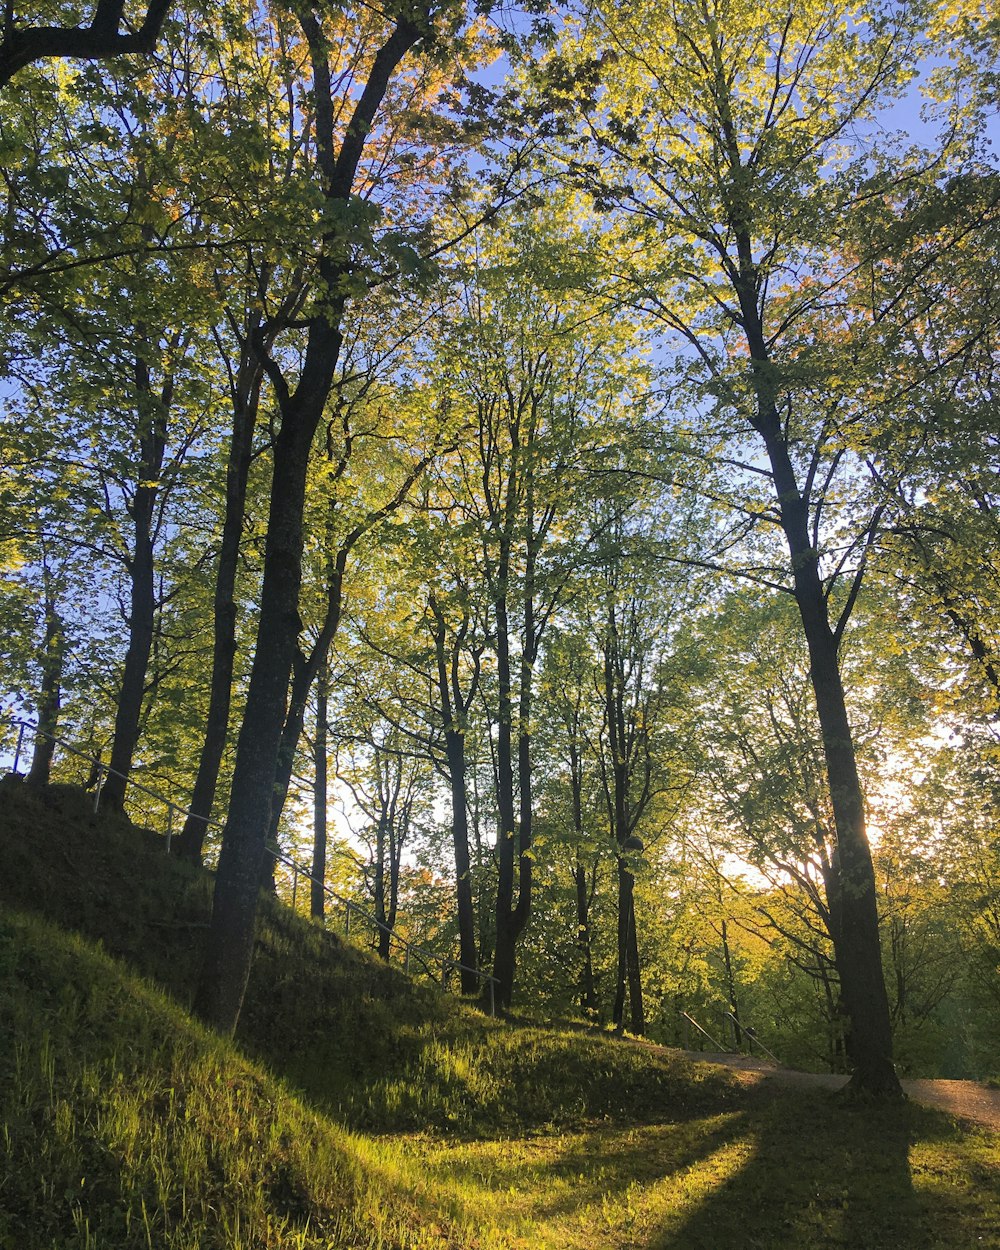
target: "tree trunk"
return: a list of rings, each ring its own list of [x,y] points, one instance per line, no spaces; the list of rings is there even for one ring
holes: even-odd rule
[[[37,715],[37,728],[34,738],[32,758],[26,780],[27,784],[34,786],[48,785],[55,751],[59,712],[61,707],[61,684],[65,651],[64,624],[48,582],[48,576],[46,572],[45,605],[45,634],[41,658],[41,679]]]
[[[238,741],[231,799],[216,878],[212,921],[205,963],[194,1004],[197,1015],[222,1033],[232,1033],[237,1022],[251,962],[257,901],[265,844],[271,818],[275,772],[285,717],[287,688],[296,647],[305,479],[313,433],[322,411],[325,392],[315,371],[302,379],[295,404],[287,404],[274,452],[274,479],[269,516],[257,644],[242,727]],[[336,360],[340,336],[332,326],[310,333],[311,344],[324,340],[331,362]]]
[[[617,1029],[623,1029],[626,988],[629,996],[631,1031],[641,1036],[645,1030],[634,904],[634,878],[626,860],[628,842],[639,814],[630,810],[630,781],[633,762],[626,722],[626,695],[625,662],[614,597],[608,604],[607,630],[604,645],[604,679],[605,713],[610,761],[610,793],[606,793],[611,819],[611,832],[618,849],[618,926],[616,988],[612,1021]]]
[[[533,486],[532,469],[525,470],[526,495],[525,530],[525,567],[522,600],[523,619],[519,671],[517,758],[518,799],[518,819],[515,825],[514,812],[512,741],[513,697],[507,603],[510,569],[509,534],[504,536],[505,545],[498,582],[503,592],[496,600],[498,677],[500,690],[500,722],[498,728],[498,804],[501,820],[499,855],[500,873],[497,901],[497,931],[494,969],[500,1006],[507,1011],[511,1005],[515,972],[517,941],[527,926],[531,913],[533,884],[533,837],[531,735],[534,667],[542,633],[535,620],[535,577],[539,540],[534,529]],[[514,904],[514,874],[515,856],[517,865],[517,900]],[[517,478],[512,469],[511,490]]]
[[[578,850],[574,873],[576,892],[577,937],[576,942],[580,964],[578,983],[578,991],[581,1012],[588,1018],[593,1019],[599,1014],[593,965],[590,911],[590,893],[586,867],[580,859]]]
[[[720,935],[722,946],[726,983],[727,994],[734,1036],[734,1043],[737,1050],[742,1049],[743,1039],[743,1030],[740,1018],[740,1009],[733,964],[731,946],[729,940],[727,920],[722,919],[720,929]]]
[[[193,1009],[202,1019],[224,1035],[235,1032],[251,965],[261,865],[271,816],[273,791],[290,678],[301,624],[298,611],[306,476],[313,439],[332,387],[342,339],[339,327],[344,305],[343,295],[328,294],[326,307],[310,319],[301,372],[294,393],[289,391],[274,361],[266,368],[280,398],[281,426],[274,446],[274,464],[257,637],[244,719],[237,745],[231,800],[216,877],[212,922]],[[328,204],[348,202],[366,139],[396,67],[421,36],[419,28],[401,19],[376,57],[338,151],[334,150],[333,95],[324,39],[315,15],[303,13],[300,18],[313,59],[316,137]],[[343,240],[337,232],[325,237],[318,277],[327,294],[343,290]]]
[[[327,849],[328,757],[328,691],[329,677],[327,667],[324,663],[317,680],[316,703],[316,724],[314,742],[314,830],[311,872],[311,917],[322,922],[325,912],[325,880]]]
[[[456,896],[461,972],[461,990],[464,996],[475,994],[480,987],[480,978],[475,974],[478,969],[467,812],[465,740],[464,732],[449,729],[446,733],[446,748],[451,794],[453,843],[456,877]]]
[[[296,648],[292,669],[291,688],[276,766],[268,841],[267,845],[277,852],[280,819],[293,773],[295,757],[304,726],[308,698],[315,680],[326,668],[331,647],[338,631],[343,609],[343,588],[348,559],[357,542],[379,521],[396,510],[404,501],[413,483],[426,466],[429,456],[418,461],[394,496],[381,507],[371,512],[344,537],[339,547],[334,548],[332,520],[328,516],[327,527],[326,608],[323,622],[308,655]],[[274,889],[273,860],[264,862],[263,886]],[[347,467],[348,453],[341,462],[340,469]]]
[[[819,566],[819,556],[809,533],[809,498],[801,493],[773,393],[773,372],[757,315],[755,296],[743,290],[741,299],[750,349],[758,410],[753,424],[765,443],[789,554],[794,593],[810,658],[810,675],[820,726],[836,835],[836,897],[830,899],[831,935],[846,1008],[851,1022],[851,1048],[855,1067],[850,1083],[851,1091],[899,1097],[903,1094],[893,1065],[891,1024],[881,956],[875,877],[865,826],[864,802],[839,664],[838,641],[829,620],[827,600]]]
[[[636,1036],[645,1036],[645,1017],[641,978],[641,968],[638,948],[634,898],[634,880],[629,893],[629,910],[631,922],[628,927],[627,942],[627,960],[630,1014],[630,1031]]]
[[[864,1093],[902,1095],[892,1058],[892,1037],[888,1001],[882,965],[874,871],[865,830],[864,804],[834,640],[828,626],[824,631],[818,610],[820,602],[825,615],[825,602],[813,597],[802,612],[812,665],[812,681],[823,737],[824,749],[837,834],[837,856],[840,923],[832,925],[832,936],[845,1003],[851,1022],[851,1053],[855,1065],[850,1087]]]
[[[511,1005],[515,968],[514,870],[517,839],[515,815],[513,770],[512,707],[508,624],[505,600],[497,600],[497,673],[499,688],[499,720],[497,728],[496,781],[498,816],[498,878],[496,902],[496,934],[493,975],[497,983],[495,988],[496,1006],[501,1011],[508,1011]]]
[[[293,771],[296,753],[302,736],[309,694],[314,682],[327,665],[330,648],[339,626],[343,604],[342,593],[344,573],[349,552],[346,546],[338,552],[329,572],[326,617],[315,642],[307,657],[296,646],[292,667],[291,687],[280,742],[272,791],[272,804],[266,844],[273,851],[279,850],[279,826]],[[262,863],[262,887],[273,891],[275,887],[273,870],[275,862],[273,856],[267,856]]]
[[[233,407],[234,422],[227,463],[224,518],[214,593],[214,627],[212,667],[205,735],[187,817],[177,844],[177,854],[191,862],[200,863],[228,733],[236,646],[236,618],[235,590],[255,427],[263,372],[259,361],[253,358],[248,344],[236,383]]]
[[[373,906],[375,919],[378,923],[377,938],[379,955],[383,960],[388,961],[391,941],[391,933],[387,925],[386,892],[385,888],[386,874],[386,849],[388,822],[388,814],[383,797],[376,828],[376,843],[374,873]]]
[[[444,612],[432,593],[427,601],[434,621],[430,629],[434,640],[438,693],[445,736],[446,761],[451,795],[452,829],[456,879],[456,906],[459,934],[462,995],[474,995],[480,988],[480,979],[477,975],[478,963],[468,824],[468,806],[464,720],[478,684],[478,663],[467,695],[463,696],[459,674],[459,664],[463,642],[468,628],[468,613],[464,617],[449,658],[447,650],[447,630]]]
[[[590,913],[593,887],[582,859],[581,848],[584,834],[583,819],[583,771],[578,739],[578,718],[574,717],[569,748],[572,819],[576,840],[574,872],[577,928],[576,942],[580,961],[578,988],[581,1012],[588,1018],[597,1018],[598,1005],[593,965],[592,932]]]
[[[634,906],[634,878],[623,857],[618,858],[618,929],[616,990],[612,1017],[615,1028],[621,1030],[624,1026],[626,990],[629,1002],[630,1031],[639,1037],[645,1034],[645,1022]]]
[[[392,936],[398,911],[398,895],[401,854],[409,829],[412,801],[412,790],[401,801],[404,785],[403,762],[397,755],[388,754],[383,757],[376,749],[376,766],[378,774],[378,811],[376,825],[374,904],[375,917],[378,922],[378,954],[387,963],[390,957]]]
[[[515,821],[513,745],[509,671],[509,653],[504,646],[504,660],[497,666],[506,670],[506,682],[501,676],[501,692],[506,684],[506,701],[501,693],[501,719],[498,728],[498,805],[500,816],[498,855],[497,932],[493,974],[497,982],[496,992],[497,1004],[502,1010],[510,1010],[516,967],[516,945],[530,918],[532,891],[531,737],[528,732],[519,732],[517,741],[518,817]],[[524,689],[522,685],[521,724],[529,724],[530,706],[525,706]],[[518,900],[514,902],[515,862]],[[522,658],[522,668],[530,668],[530,663]],[[530,682],[530,673],[523,680]]]
[[[123,809],[125,793],[138,739],[142,707],[155,628],[154,541],[153,521],[166,443],[166,421],[172,399],[172,378],[167,376],[158,397],[153,395],[150,370],[146,361],[139,355],[135,361],[135,383],[140,429],[139,460],[132,503],[128,510],[133,522],[133,554],[127,565],[130,578],[130,610],[128,622],[128,645],[116,712],[114,735],[106,780],[101,792],[101,807],[119,811]]]

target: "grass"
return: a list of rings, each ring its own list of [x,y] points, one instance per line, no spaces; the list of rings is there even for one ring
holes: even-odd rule
[[[849,1108],[824,1091],[747,1089],[727,1073],[592,1033],[518,1027],[490,1021],[272,904],[263,910],[254,972],[237,1046],[206,1033],[186,1012],[210,898],[208,880],[165,857],[161,841],[119,821],[93,817],[81,795],[65,789],[35,796],[7,783],[0,792],[0,1250],[262,1250],[399,1248],[611,1250],[792,1250],[835,1247],[923,1250],[1000,1247],[1000,1149],[994,1137],[915,1106]]]
[[[429,1243],[425,1234],[428,1213],[394,1168],[377,1160],[348,1131],[317,1114],[266,1071],[196,1025],[177,1005],[96,948],[33,917],[4,912],[0,926],[4,1034],[0,1040],[0,1104],[3,1126],[0,1154],[0,1247],[115,1247],[240,1250],[260,1246],[377,1247],[464,1244],[443,1233]]]
[[[963,1131],[932,1112],[911,1106],[848,1111],[831,1096],[786,1091],[753,1096],[739,1110],[677,1123],[630,1128],[618,1126],[511,1142],[423,1143],[422,1160],[429,1173],[466,1204],[500,1194],[513,1245],[550,1250],[610,1250],[643,1247],[677,1250],[786,1250],[855,1247],[865,1250],[953,1250],[1000,1245],[1000,1173],[996,1143],[989,1133]]]

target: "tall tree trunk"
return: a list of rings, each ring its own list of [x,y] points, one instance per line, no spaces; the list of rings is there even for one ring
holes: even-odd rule
[[[581,1012],[588,1018],[597,1018],[598,1004],[593,964],[591,906],[596,876],[596,867],[592,869],[590,878],[582,856],[582,845],[584,837],[583,804],[583,768],[579,737],[579,705],[577,704],[568,727],[570,732],[569,753],[572,823],[576,842],[574,872],[577,929],[576,939],[579,961],[578,989]]]
[[[447,651],[447,628],[443,610],[432,593],[427,601],[433,618],[431,631],[435,647],[438,693],[445,736],[446,763],[451,794],[452,829],[456,879],[456,902],[461,970],[461,991],[463,995],[474,995],[480,988],[480,979],[477,975],[478,964],[468,824],[467,772],[464,727],[465,717],[478,685],[478,659],[468,693],[464,697],[459,678],[459,666],[463,642],[468,629],[468,613],[464,616],[450,655]]]
[[[513,516],[512,502],[517,490],[518,469],[511,469],[506,516],[508,529],[504,532],[496,602],[500,722],[498,728],[498,804],[501,820],[494,975],[501,1009],[509,1010],[512,1000],[516,960],[516,945],[531,916],[533,885],[533,838],[531,724],[534,673],[543,627],[536,622],[536,577],[538,556],[545,530],[535,531],[534,475],[529,456],[523,473],[525,503],[524,507],[525,565],[521,598],[522,628],[517,710],[517,742],[518,820],[514,821],[513,764],[513,692],[507,595],[511,573],[510,527]],[[514,903],[515,858],[517,867],[517,897]],[[529,447],[534,433],[533,423],[528,438]]]
[[[514,885],[518,830],[515,815],[512,719],[513,707],[511,683],[509,628],[505,592],[496,599],[497,659],[497,675],[499,690],[499,718],[497,728],[496,771],[496,789],[499,827],[497,844],[498,878],[496,901],[496,932],[493,974],[496,981],[495,993],[497,1009],[507,1011],[511,1006],[515,967],[516,938],[514,908]]]
[[[574,870],[577,928],[576,942],[580,964],[578,980],[578,991],[581,1012],[588,1018],[597,1018],[598,1006],[593,965],[591,919],[590,914],[591,892],[586,865],[582,862],[578,848]]]
[[[257,641],[242,728],[238,740],[231,799],[216,878],[212,921],[206,957],[194,1004],[197,1015],[222,1033],[234,1032],[251,963],[257,901],[265,842],[271,818],[275,772],[285,717],[287,688],[296,647],[305,480],[313,434],[325,400],[322,374],[333,367],[340,344],[339,332],[327,322],[310,330],[310,347],[321,342],[327,353],[324,366],[306,370],[294,399],[286,404],[274,452],[274,479],[269,515]]]
[[[345,297],[331,294],[327,306],[309,320],[303,363],[294,392],[290,392],[275,363],[264,362],[279,397],[281,424],[276,440],[257,638],[243,723],[237,745],[231,800],[216,877],[212,922],[194,1005],[196,1013],[219,1032],[232,1035],[237,1023],[251,966],[261,865],[271,817],[274,784],[289,685],[301,622],[298,611],[306,476],[313,439],[331,390],[342,340],[339,326]],[[338,152],[334,149],[333,98],[325,42],[314,14],[300,16],[313,62],[317,144],[329,204],[343,203],[349,200],[366,139],[397,65],[421,36],[419,28],[401,19],[377,55]],[[328,293],[343,289],[343,241],[337,232],[325,238],[319,265],[319,279]]]
[[[167,416],[172,402],[173,380],[168,374],[158,396],[154,395],[149,363],[139,354],[134,363],[135,390],[140,430],[139,454],[133,498],[128,510],[132,521],[133,551],[127,565],[130,581],[130,609],[128,623],[128,644],[116,712],[114,734],[106,780],[101,792],[101,806],[110,810],[122,810],[137,741],[155,626],[154,555],[154,531],[153,522],[166,443]],[[139,326],[138,333],[144,339],[144,331]],[[174,347],[180,339],[175,335]]]
[[[391,934],[387,924],[386,891],[386,848],[389,817],[383,797],[376,827],[376,839],[373,898],[375,919],[378,923],[377,938],[379,955],[383,960],[388,961],[391,942]]]
[[[618,931],[616,988],[612,1019],[616,1029],[622,1029],[624,1025],[626,990],[628,994],[630,1031],[639,1037],[645,1034],[645,1020],[634,904],[634,878],[624,858],[618,858]]]
[[[233,392],[233,428],[227,461],[224,520],[217,566],[214,598],[213,657],[205,735],[187,817],[177,844],[177,854],[191,862],[200,863],[228,733],[236,646],[236,619],[235,588],[246,503],[248,481],[263,372],[260,362],[253,355],[249,340],[255,327],[251,327]]]
[[[324,663],[317,678],[316,697],[316,724],[314,740],[314,829],[311,875],[311,917],[322,922],[325,912],[325,882],[327,851],[328,757],[328,695],[329,677],[328,666]]]
[[[636,1036],[644,1036],[646,1028],[641,976],[641,966],[640,962],[634,900],[634,879],[629,892],[628,904],[630,919],[627,935],[627,961],[630,1015],[630,1031]]]
[[[493,974],[498,984],[495,991],[500,1008],[507,1011],[511,1007],[516,966],[516,945],[530,918],[533,888],[531,739],[530,726],[533,668],[538,643],[524,642],[520,665],[516,759],[518,790],[515,820],[513,702],[507,610],[505,602],[497,605],[498,625],[498,676],[500,688],[500,719],[497,738],[499,837],[496,942]],[[526,576],[524,640],[534,639],[533,601],[530,577]],[[514,890],[515,876],[517,884],[516,903]]]
[[[839,667],[836,643],[825,619],[826,601],[814,591],[800,606],[811,658],[813,687],[821,728],[837,837],[838,894],[840,923],[833,923],[831,933],[847,1011],[851,1021],[851,1054],[855,1065],[851,1087],[869,1093],[898,1095],[902,1093],[892,1060],[892,1037],[888,1001],[882,965],[875,878],[865,827],[864,803]]]
[[[742,1048],[744,1032],[741,1022],[739,1000],[735,978],[731,946],[729,939],[728,924],[724,917],[721,922],[720,931],[726,982],[726,989],[734,1034],[734,1043],[738,1051]]]
[[[390,952],[391,936],[394,931],[398,912],[400,870],[402,849],[408,827],[408,816],[404,815],[399,826],[390,825],[389,864],[389,897],[387,913],[385,919],[386,929],[382,931],[380,945],[380,956],[388,962]]]
[[[392,936],[397,918],[400,864],[402,851],[409,830],[412,802],[412,789],[403,798],[404,782],[404,766],[400,757],[393,753],[382,754],[377,749],[375,762],[378,775],[378,810],[376,824],[374,903],[375,918],[379,922],[377,942],[379,957],[389,962]]]
[[[838,656],[839,641],[829,620],[827,597],[809,527],[809,498],[800,489],[774,395],[774,373],[758,314],[749,239],[743,236],[740,246],[744,277],[738,288],[749,348],[757,406],[753,424],[765,444],[779,508],[781,526],[789,552],[793,587],[810,659],[810,676],[819,720],[836,836],[836,898],[830,899],[831,933],[846,1009],[851,1022],[851,1050],[855,1068],[850,1083],[852,1090],[877,1095],[902,1096],[894,1066],[890,1015],[881,956],[875,877],[865,825],[864,802]]]
[[[34,740],[32,757],[26,780],[32,786],[48,785],[56,746],[56,738],[61,701],[61,687],[65,650],[64,624],[56,603],[48,568],[42,571],[45,579],[45,632],[41,657],[41,678],[37,714],[37,727]]]
[[[416,462],[395,494],[382,506],[369,512],[342,540],[338,548],[334,548],[332,520],[328,517],[327,531],[326,608],[323,622],[308,655],[296,646],[293,660],[290,692],[275,771],[267,845],[273,852],[279,849],[279,824],[294,769],[294,761],[305,723],[305,713],[310,692],[317,677],[327,664],[330,650],[339,628],[344,603],[344,582],[348,559],[360,539],[382,520],[401,506],[418,476],[423,472],[430,458],[426,456]],[[262,886],[274,890],[274,858],[269,856],[264,859],[262,870]],[[341,459],[336,476],[346,468],[350,452]]]
[[[624,1026],[624,1015],[628,973],[628,963],[629,941],[633,924],[632,893],[633,880],[623,859],[620,855],[617,865],[617,911],[616,976],[612,1015],[612,1022],[616,1030],[621,1030]]]
[[[476,974],[478,966],[476,945],[471,863],[468,829],[466,782],[465,737],[463,732],[454,729],[446,731],[446,750],[451,794],[453,843],[456,878],[456,896],[461,972],[461,990],[464,996],[474,994],[480,989],[480,979]]]
[[[615,985],[614,1025],[616,1029],[624,1028],[626,987],[629,998],[629,1029],[637,1035],[645,1034],[645,1010],[642,1004],[642,981],[639,960],[639,939],[635,924],[635,880],[629,861],[636,827],[650,796],[650,762],[647,735],[627,716],[626,641],[622,641],[616,580],[611,579],[604,643],[604,685],[607,755],[610,759],[610,769],[605,768],[606,801],[611,820],[611,835],[617,847],[617,963]],[[638,795],[632,797],[632,781],[639,766],[642,784]]]
[[[630,1030],[641,1036],[645,1029],[634,905],[634,878],[627,860],[629,843],[638,814],[630,811],[630,779],[633,762],[626,721],[625,660],[618,622],[616,601],[614,597],[609,600],[604,650],[604,677],[605,717],[608,735],[609,774],[610,792],[607,797],[611,818],[611,832],[618,849],[618,926],[616,988],[612,1020],[616,1028],[623,1029],[626,987],[628,991],[630,1011]]]

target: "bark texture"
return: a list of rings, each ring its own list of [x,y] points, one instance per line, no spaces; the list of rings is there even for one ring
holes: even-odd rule
[[[0,88],[4,87],[18,71],[38,60],[57,58],[92,59],[106,59],[131,54],[150,55],[153,51],[169,6],[168,0],[153,0],[146,9],[140,25],[123,33],[122,26],[126,19],[126,0],[98,0],[91,23],[87,26],[62,26],[50,25],[18,26],[12,7],[9,11],[0,48]]]

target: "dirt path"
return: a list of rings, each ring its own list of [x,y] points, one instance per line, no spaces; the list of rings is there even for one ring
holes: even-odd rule
[[[1000,1132],[1000,1091],[977,1082],[960,1080],[919,1080],[902,1080],[903,1089],[914,1101],[943,1110],[954,1116]],[[784,1084],[836,1089],[846,1084],[848,1077],[840,1075],[806,1073],[778,1067],[766,1061],[736,1054],[711,1054],[690,1051],[684,1053],[692,1061],[724,1065],[745,1074],[748,1082],[771,1080]]]

